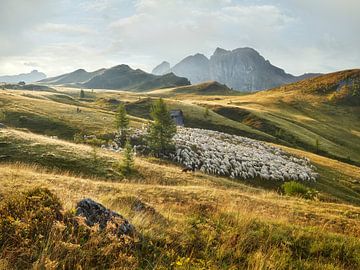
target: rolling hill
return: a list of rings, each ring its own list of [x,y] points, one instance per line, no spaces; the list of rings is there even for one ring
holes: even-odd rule
[[[126,91],[85,91],[86,98],[81,99],[77,88],[56,87],[56,92],[15,90],[0,90],[0,122],[6,125],[0,127],[0,177],[1,181],[0,228],[4,234],[0,235],[0,267],[24,269],[35,267],[47,269],[63,267],[90,269],[102,265],[109,269],[166,269],[171,265],[176,269],[237,269],[240,264],[249,269],[260,269],[266,267],[272,269],[359,269],[360,243],[360,194],[359,167],[334,159],[322,156],[327,155],[340,158],[350,154],[352,161],[356,161],[359,142],[359,110],[356,86],[359,76],[359,69],[326,75],[274,89],[253,94],[228,93],[228,88],[215,82],[137,93]],[[319,176],[316,182],[303,183],[316,193],[316,201],[282,194],[281,182],[255,179],[229,179],[199,172],[183,173],[181,167],[171,162],[138,154],[135,158],[136,173],[126,176],[118,172],[117,165],[123,158],[123,154],[102,149],[95,143],[85,145],[74,140],[77,134],[96,135],[103,143],[114,135],[115,111],[119,103],[124,103],[129,114],[131,127],[139,128],[149,121],[149,107],[160,96],[164,96],[169,109],[181,109],[184,113],[186,126],[209,129],[256,138],[282,147],[285,152],[301,157],[308,157]],[[75,204],[83,198],[90,198],[123,215],[135,226],[139,238],[117,238],[107,230],[98,231],[96,227],[72,227]],[[53,201],[60,210],[58,220],[38,218],[46,214],[51,218]],[[314,137],[319,139],[319,149],[309,149],[317,154],[302,150],[314,143]]]
[[[189,94],[190,95],[195,94],[193,95],[214,96],[239,95],[240,93],[234,90],[232,90],[225,85],[219,83],[215,81],[211,81],[198,84],[186,86],[182,86],[173,88],[167,88],[158,90],[154,90],[148,93],[151,95],[157,95],[165,97],[165,96],[169,97],[179,95]]]
[[[79,69],[70,73],[42,80],[39,83],[51,85],[61,85],[77,87],[83,87],[93,89],[110,89],[119,90],[140,91],[144,91],[157,88],[171,87],[189,85],[189,81],[185,78],[178,77],[171,73],[159,76],[153,75],[145,72],[139,69],[133,70],[127,65],[119,65],[108,69],[102,69],[92,72],[88,72],[83,69]]]
[[[43,79],[46,78],[46,74],[43,73],[36,70],[34,70],[29,73],[24,73],[16,75],[8,75],[0,76],[0,83],[4,82],[5,83],[18,83],[22,81],[26,83],[33,82],[35,82]]]
[[[93,77],[99,75],[104,72],[105,69],[101,69],[93,72],[87,72],[87,71],[83,69],[79,69],[73,72],[49,78],[39,81],[39,83],[49,84],[53,85],[74,84],[80,84],[85,82],[89,80]]]
[[[254,94],[237,96],[205,101],[194,97],[192,102],[204,106],[209,106],[220,115],[247,125],[287,142],[293,146],[341,159],[347,162],[354,162],[359,165],[360,159],[360,127],[359,86],[360,70],[348,70],[320,76],[266,91],[259,92]]]

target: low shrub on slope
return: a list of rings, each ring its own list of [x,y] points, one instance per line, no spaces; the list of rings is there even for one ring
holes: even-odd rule
[[[207,204],[195,203],[182,221],[174,220],[152,230],[145,230],[139,239],[115,236],[111,230],[88,226],[78,222],[73,211],[64,212],[58,198],[50,190],[37,188],[3,200],[0,206],[0,266],[5,268],[26,269],[32,268],[41,269],[211,269],[360,269],[360,240],[355,238],[327,233],[323,233],[313,229],[290,226],[263,221]],[[133,219],[147,221],[143,213]]]

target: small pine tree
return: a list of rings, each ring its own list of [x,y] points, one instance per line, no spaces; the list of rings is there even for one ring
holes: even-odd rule
[[[132,147],[129,141],[126,141],[124,149],[123,157],[120,164],[120,172],[124,175],[126,176],[131,174],[134,170],[134,156]]]
[[[85,93],[83,89],[81,89],[80,92],[80,98],[85,98]]]
[[[1,110],[0,111],[0,121],[5,121],[6,117],[5,113]]]
[[[148,141],[148,145],[154,154],[163,154],[170,150],[174,147],[173,144],[172,139],[176,132],[176,126],[170,114],[164,101],[161,98],[152,105],[150,113],[154,121],[150,124],[149,129],[147,141]]]
[[[98,155],[97,148],[94,146],[93,145],[91,155],[93,164],[96,166],[98,162]]]
[[[121,143],[124,144],[126,141],[128,135],[129,121],[125,107],[123,104],[120,104],[116,113],[116,127],[119,132],[120,138]]]
[[[208,107],[205,108],[204,117],[206,118],[210,115]]]
[[[316,138],[315,142],[316,152],[317,154],[319,151],[320,145],[319,138]]]

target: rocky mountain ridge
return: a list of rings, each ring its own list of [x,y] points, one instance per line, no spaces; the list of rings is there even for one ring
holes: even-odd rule
[[[8,75],[0,76],[0,82],[5,83],[15,83],[24,82],[26,83],[38,81],[46,78],[47,77],[46,74],[43,73],[38,71],[39,70],[34,70],[29,73],[24,73],[16,75]]]
[[[273,65],[255,50],[251,48],[246,47],[232,50],[226,50],[221,48],[217,48],[209,59],[204,55],[199,53],[185,58],[173,67],[165,70],[164,62],[153,70],[153,73],[164,74],[171,72],[179,76],[188,78],[192,84],[213,80],[227,85],[227,86],[240,91],[251,91],[262,90],[277,87],[281,85],[298,81],[307,78],[319,75],[310,73],[299,76],[295,76],[287,73],[284,70]]]

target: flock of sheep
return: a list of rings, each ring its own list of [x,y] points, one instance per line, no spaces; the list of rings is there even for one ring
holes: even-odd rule
[[[174,161],[180,163],[189,168],[194,168],[206,173],[227,176],[232,178],[251,179],[258,177],[265,180],[278,180],[283,181],[288,180],[311,181],[315,181],[318,175],[314,170],[315,169],[306,158],[298,158],[290,155],[278,148],[249,138],[208,130],[191,128],[178,128],[178,131],[174,138],[176,149],[175,154],[170,154],[170,158]]]
[[[175,151],[165,157],[181,164],[189,170],[198,170],[205,173],[242,179],[250,179],[259,178],[264,180],[277,181],[295,180],[300,181],[315,181],[318,175],[315,171],[315,167],[311,165],[307,158],[298,158],[287,153],[278,148],[265,143],[244,137],[203,129],[178,127],[177,132],[173,139],[175,146]],[[137,130],[133,136],[138,137],[145,135],[145,129],[141,130]],[[139,152],[144,149],[142,145],[136,145],[135,150]]]

